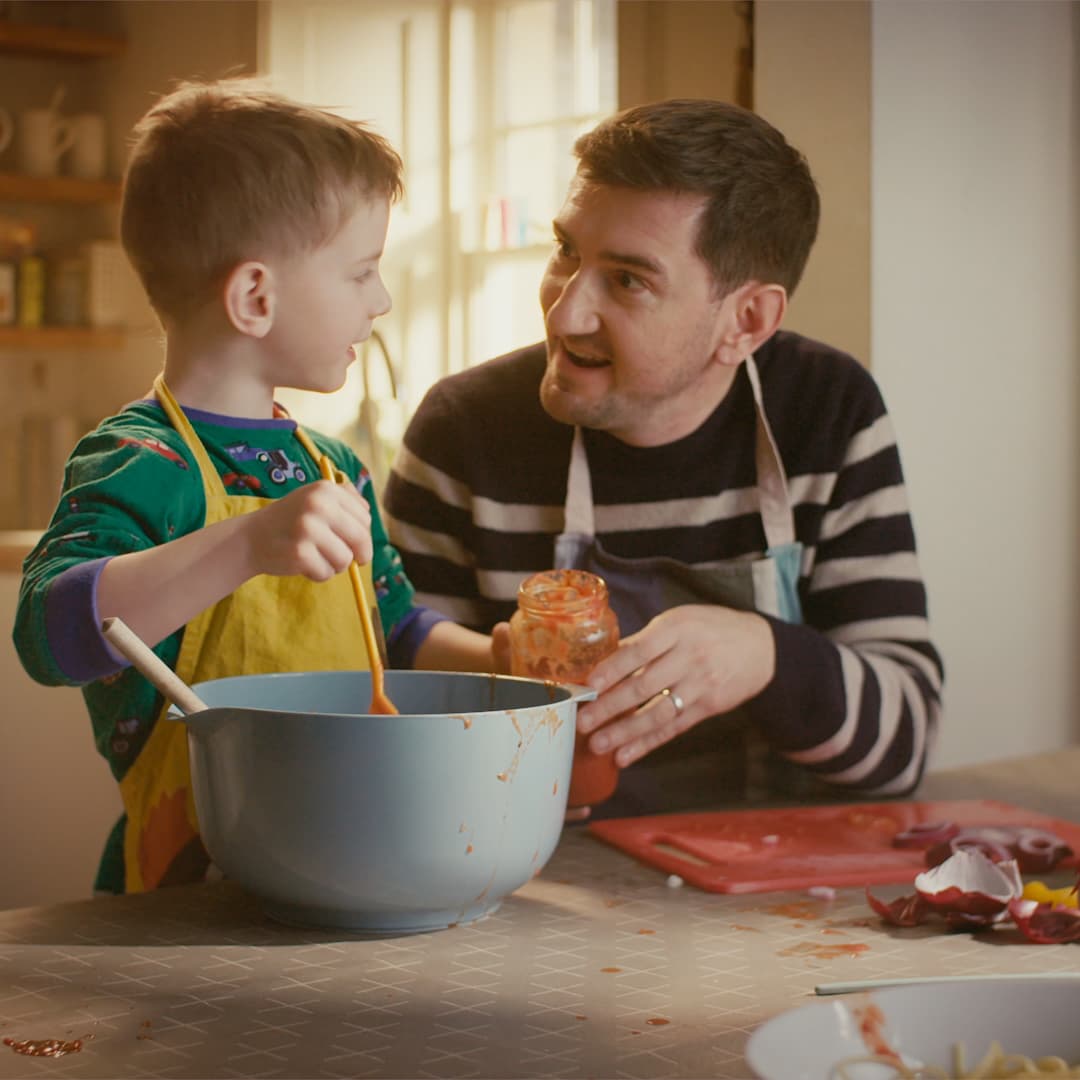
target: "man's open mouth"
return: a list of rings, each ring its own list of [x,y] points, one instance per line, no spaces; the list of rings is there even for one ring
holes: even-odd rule
[[[567,347],[565,350],[569,359],[575,366],[583,368],[598,368],[610,365],[610,360],[605,357],[585,355],[571,351]]]

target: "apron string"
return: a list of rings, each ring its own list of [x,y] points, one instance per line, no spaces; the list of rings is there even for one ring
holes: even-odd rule
[[[575,426],[573,436],[567,482],[564,533],[591,538],[595,537],[594,511],[592,497],[591,478],[584,443],[583,429],[579,426]]]
[[[312,459],[317,466],[323,454],[321,453],[307,434],[298,424],[294,432],[295,436]]]
[[[766,538],[767,551],[794,543],[795,539],[794,515],[791,507],[783,463],[766,415],[759,375],[753,355],[747,357],[745,364],[754,397],[756,412],[756,430],[755,453],[759,506]]]
[[[226,494],[224,486],[203,445],[182,409],[166,385],[163,373],[159,373],[154,379],[153,388],[158,400],[170,421],[196,459],[207,493],[222,496]]]
[[[165,382],[163,372],[155,377],[153,387],[160,404],[173,425],[195,457],[208,492],[217,495],[226,495],[225,488],[204,447],[182,409]],[[298,440],[317,465],[322,455],[305,431],[297,424],[294,434]],[[289,413],[275,402],[275,418],[289,419]]]

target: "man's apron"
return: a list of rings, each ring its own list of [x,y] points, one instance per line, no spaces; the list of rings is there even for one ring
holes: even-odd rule
[[[285,576],[258,575],[195,617],[185,627],[176,667],[177,675],[189,685],[221,677],[287,671],[368,669],[369,663],[351,585],[345,573],[319,584],[299,575]],[[124,841],[125,891],[139,892],[163,885],[202,880],[210,861],[200,839],[191,788],[185,724],[166,720],[166,701],[143,748],[119,785],[127,817]],[[261,497],[228,494],[202,443],[159,374],[153,386],[167,416],[197,460],[205,489],[206,526],[255,511],[275,501]],[[360,567],[369,603],[375,605],[370,564]],[[297,427],[296,436],[317,463],[321,455],[308,436]]]
[[[564,531],[555,544],[555,567],[585,569],[601,576],[607,583],[611,605],[619,619],[621,636],[626,638],[668,608],[688,604],[715,604],[771,615],[793,624],[803,621],[797,588],[803,546],[797,541],[783,464],[765,414],[759,377],[753,356],[744,361],[752,389],[756,415],[755,458],[759,509],[766,539],[766,552],[761,558],[740,558],[693,566],[665,556],[630,559],[607,553],[596,538],[591,482],[582,429],[575,428],[568,476]],[[789,793],[794,769],[770,753],[739,710],[703,721],[623,771],[616,795],[593,811],[593,818],[676,810],[769,797],[779,785]]]

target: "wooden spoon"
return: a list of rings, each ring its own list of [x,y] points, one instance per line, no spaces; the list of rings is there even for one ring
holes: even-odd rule
[[[396,715],[400,712],[384,691],[384,670],[370,611],[363,589],[359,568],[355,560],[349,564],[348,572],[360,619],[364,642],[369,657],[372,686],[372,694],[369,714]],[[326,455],[321,455],[319,462],[322,478],[337,483],[342,478]]]
[[[112,646],[120,653],[169,700],[173,702],[185,715],[206,710],[208,705],[158,657],[120,618],[112,617],[102,621],[102,633]]]

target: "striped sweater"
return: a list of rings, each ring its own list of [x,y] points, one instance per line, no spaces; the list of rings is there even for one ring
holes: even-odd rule
[[[786,470],[798,537],[804,547],[799,589],[805,623],[795,626],[771,619],[777,654],[776,677],[746,708],[772,749],[832,786],[891,795],[909,793],[919,782],[938,723],[944,666],[929,636],[926,596],[919,570],[899,454],[881,395],[871,375],[849,356],[793,333],[779,331],[756,353],[765,407]],[[562,531],[572,429],[545,414],[537,395],[546,355],[541,343],[445,378],[430,389],[407,429],[383,498],[388,528],[420,601],[484,632],[515,611],[517,586],[527,574],[553,566],[555,536]],[[609,553],[630,558],[666,555],[690,565],[762,554],[766,541],[756,508],[753,397],[743,369],[723,401],[700,429],[670,444],[646,448],[629,446],[602,431],[585,431],[598,537]]]

